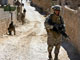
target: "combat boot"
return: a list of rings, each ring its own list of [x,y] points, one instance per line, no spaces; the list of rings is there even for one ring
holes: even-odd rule
[[[49,54],[49,59],[52,59],[52,56],[50,51]]]
[[[54,60],[58,60],[58,53],[55,53],[55,57]]]

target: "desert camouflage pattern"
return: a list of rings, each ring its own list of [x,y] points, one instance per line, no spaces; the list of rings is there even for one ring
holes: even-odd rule
[[[54,26],[49,25],[48,23],[48,19],[51,18],[52,22],[56,22],[57,24],[61,24],[60,16],[58,16],[54,14],[51,16],[49,15],[46,20],[44,24],[45,24],[45,26],[47,33],[48,37],[47,38],[48,50],[48,52],[49,56],[48,56],[50,60],[52,57],[52,55],[51,55],[53,47],[55,46],[55,52],[54,50],[55,56],[54,60],[58,60],[58,55],[60,47],[62,40],[62,35],[61,34],[56,32],[52,30],[51,30]]]
[[[60,43],[61,43],[62,39],[62,35],[59,33],[54,32],[56,31],[50,30],[50,26],[46,20],[45,24],[45,26],[48,36],[48,40],[47,41],[48,45],[53,45],[51,46],[56,45]],[[51,18],[53,22],[56,22],[58,24],[62,23],[60,21],[60,17],[54,14]],[[48,17],[49,17],[49,16],[48,15]]]

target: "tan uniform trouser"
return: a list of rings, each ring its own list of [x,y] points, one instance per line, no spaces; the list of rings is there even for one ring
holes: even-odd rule
[[[54,53],[57,53],[58,55],[60,47],[62,39],[62,35],[55,32],[51,32],[53,31],[49,32],[48,33],[48,37],[47,41],[48,47],[48,52],[52,52],[53,47],[55,46],[55,50]]]

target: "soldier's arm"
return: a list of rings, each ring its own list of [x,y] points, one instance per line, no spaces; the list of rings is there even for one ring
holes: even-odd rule
[[[45,24],[45,28],[48,29],[52,29],[53,27],[53,25],[51,25],[46,22],[43,24]]]
[[[47,17],[45,21],[45,25],[46,29],[52,29],[53,28],[53,24],[51,19],[52,15],[52,14],[48,16]]]

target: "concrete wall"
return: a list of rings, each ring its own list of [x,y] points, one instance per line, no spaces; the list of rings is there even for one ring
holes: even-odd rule
[[[80,15],[79,17],[80,12],[79,14],[78,11],[72,10],[66,7],[64,7],[64,14],[63,15],[64,21],[66,25],[66,31],[70,37],[72,39],[70,41],[78,50],[80,53]]]

